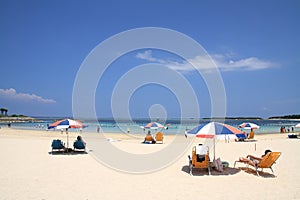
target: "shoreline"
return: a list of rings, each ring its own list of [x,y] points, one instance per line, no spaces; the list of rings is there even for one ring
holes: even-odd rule
[[[80,133],[80,130],[72,129],[71,130],[70,128],[69,133],[88,134],[106,134],[119,135],[117,134],[124,135],[137,135],[135,136],[145,135],[146,133],[147,132],[133,133],[127,133],[126,131],[122,132],[123,131],[117,132],[103,132],[97,133],[96,131],[94,132],[82,130],[82,133]],[[1,127],[0,130],[3,129],[9,129],[29,131],[46,132],[60,132],[60,130],[54,129],[49,129],[51,130],[39,128],[34,128],[10,127],[11,128],[5,127]],[[300,130],[296,129],[296,132],[294,129],[294,132],[290,132],[280,133],[279,131],[277,132],[256,132],[255,130],[255,135],[273,135],[296,134],[300,134]],[[169,136],[176,135],[182,135],[186,134],[184,133],[164,132],[162,129],[161,133],[162,131],[164,135],[171,135]],[[152,134],[154,134],[159,131],[151,130],[152,132]]]
[[[89,122],[82,122],[89,126],[81,131],[85,132],[89,132],[93,133],[97,132],[97,127],[100,126],[100,132],[106,132],[118,134],[127,132],[129,129],[131,134],[136,135],[141,135],[147,133],[140,127],[147,123],[143,121],[139,121],[133,124],[124,123],[116,124],[110,122],[97,123]],[[279,133],[282,126],[286,127],[287,133],[299,132],[299,131],[296,127],[293,132],[291,131],[293,130],[292,126],[295,126],[300,121],[292,120],[279,120],[263,120],[257,123],[260,127],[260,129],[254,131],[256,135],[265,134],[270,134]],[[178,122],[169,123],[168,130],[161,130],[164,134],[169,135],[184,134],[186,129],[192,129],[200,124],[207,123],[207,121],[202,121],[198,123],[191,123],[177,124]],[[11,128],[21,129],[28,130],[46,130],[48,124],[52,123],[54,119],[49,121],[28,123],[24,122],[20,123],[12,123]],[[238,125],[246,121],[242,120],[231,120],[226,123],[238,129]],[[7,127],[7,123],[0,123],[0,126]],[[69,132],[75,132],[78,130],[70,129]],[[151,133],[155,133],[155,130],[151,130]],[[248,130],[241,130],[248,133]],[[290,130],[290,132],[287,131]]]

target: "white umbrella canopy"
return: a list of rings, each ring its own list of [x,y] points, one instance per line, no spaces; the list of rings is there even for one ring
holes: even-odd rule
[[[299,123],[295,125],[295,128],[300,128],[300,123]]]

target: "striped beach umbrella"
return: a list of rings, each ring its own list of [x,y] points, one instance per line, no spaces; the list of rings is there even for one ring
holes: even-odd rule
[[[214,160],[215,158],[215,139],[228,140],[237,138],[236,134],[243,134],[243,132],[229,125],[217,122],[211,122],[209,123],[200,125],[188,131],[186,131],[186,136],[192,136],[196,137],[201,138],[213,139],[214,145],[213,144],[214,150]]]
[[[232,139],[236,139],[236,135],[239,134],[243,134],[243,132],[227,124],[225,124],[217,122],[211,122],[209,123],[200,125],[186,132],[186,135],[189,136],[193,136],[201,138],[216,138],[221,140]]]
[[[149,123],[142,128],[149,129],[156,129],[154,130],[158,129],[165,128],[163,125],[157,122],[153,122]]]
[[[243,123],[238,126],[239,128],[248,129],[258,129],[261,127],[257,125],[258,124],[248,122],[244,122],[246,123]]]
[[[54,128],[58,129],[75,128],[83,128],[87,127],[86,125],[82,124],[82,122],[76,120],[68,119],[65,119],[57,121],[52,124],[51,123],[48,127],[48,129]]]

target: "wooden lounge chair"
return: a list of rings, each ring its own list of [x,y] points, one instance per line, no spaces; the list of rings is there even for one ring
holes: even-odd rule
[[[262,160],[255,164],[254,162],[250,162],[246,160],[239,160],[235,161],[234,166],[234,168],[237,162],[245,163],[247,166],[248,169],[249,165],[253,166],[255,168],[257,176],[259,176],[258,170],[260,167],[262,172],[264,168],[270,168],[274,176],[274,172],[272,168],[272,165],[275,164],[276,160],[280,157],[281,153],[282,152],[269,152],[267,155],[263,156]]]
[[[163,133],[162,132],[158,132],[157,134],[156,132],[156,142],[159,142],[163,143]]]
[[[196,154],[199,152],[196,152],[196,146],[194,146],[192,150],[192,157],[189,155],[188,154],[189,162],[190,175],[193,175],[193,170],[194,168],[199,169],[207,169],[208,171],[209,176],[210,174],[210,160],[208,150],[206,154]]]
[[[58,139],[54,139],[56,140],[53,140],[51,145],[52,149],[52,154],[54,150],[58,150],[59,151],[63,150],[64,152],[65,148],[65,147],[62,141]]]

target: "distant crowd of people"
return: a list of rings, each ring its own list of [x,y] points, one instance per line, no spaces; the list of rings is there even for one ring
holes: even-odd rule
[[[287,128],[287,130],[285,126],[281,126],[280,129],[280,133],[293,132],[294,132],[294,127],[292,126],[291,128]]]

